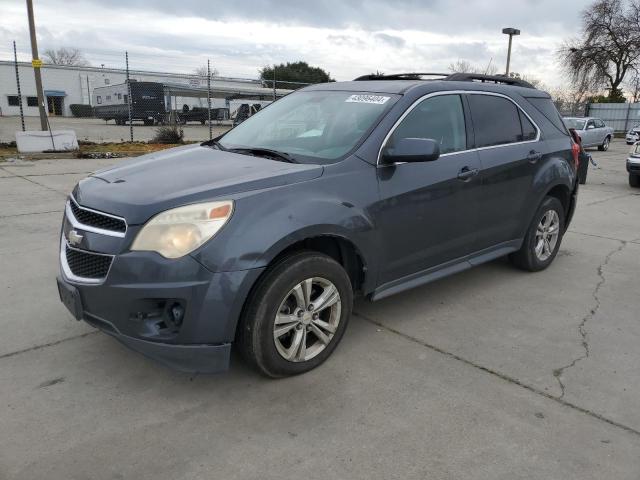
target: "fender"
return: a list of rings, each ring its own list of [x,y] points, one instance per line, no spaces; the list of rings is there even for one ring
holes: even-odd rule
[[[377,270],[375,260],[379,242],[372,217],[367,209],[376,202],[378,194],[374,167],[356,159],[358,168],[339,171],[332,175],[324,175],[318,179],[273,190],[249,193],[235,198],[235,211],[229,223],[207,244],[191,255],[212,272],[238,271],[265,267],[281,252],[290,246],[305,239],[321,236],[332,236],[346,240],[353,245],[368,269],[367,279],[375,279]]]

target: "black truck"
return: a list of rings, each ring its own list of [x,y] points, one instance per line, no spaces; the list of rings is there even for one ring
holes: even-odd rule
[[[152,125],[162,122],[166,114],[163,84],[155,82],[142,82],[131,80],[129,84],[125,83],[95,88],[93,93],[94,115],[106,121],[113,120],[119,125],[123,125],[129,120],[129,112],[128,97],[130,88],[131,100],[131,119],[141,121],[146,125]]]

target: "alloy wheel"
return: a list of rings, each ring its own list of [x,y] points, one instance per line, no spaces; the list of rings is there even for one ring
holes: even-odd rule
[[[535,239],[535,254],[540,261],[544,262],[550,258],[554,251],[559,238],[560,228],[560,222],[558,213],[552,209],[546,212],[542,217],[537,227]]]
[[[310,360],[322,352],[330,343],[337,330],[341,315],[341,299],[338,290],[334,284],[325,278],[313,277],[304,280],[293,287],[287,294],[281,303],[276,315],[273,328],[273,337],[277,351],[284,359],[293,362],[302,362]]]

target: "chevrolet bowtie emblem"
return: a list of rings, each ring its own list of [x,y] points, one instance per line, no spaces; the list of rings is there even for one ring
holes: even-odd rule
[[[81,242],[83,238],[83,235],[79,234],[76,230],[70,230],[68,234],[68,240],[70,244],[74,246],[78,246]]]

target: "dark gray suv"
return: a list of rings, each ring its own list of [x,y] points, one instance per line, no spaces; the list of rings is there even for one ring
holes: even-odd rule
[[[167,365],[184,371],[215,372],[227,369],[233,343],[260,372],[273,377],[306,372],[323,362],[338,345],[351,315],[354,294],[376,300],[509,254],[514,264],[528,271],[543,270],[553,261],[577,203],[576,165],[578,152],[548,95],[517,79],[462,74],[428,80],[427,73],[361,77],[355,81],[315,85],[285,96],[214,141],[150,154],[95,173],[77,184],[67,202],[60,242],[59,296],[74,316],[110,334],[128,346]]]

